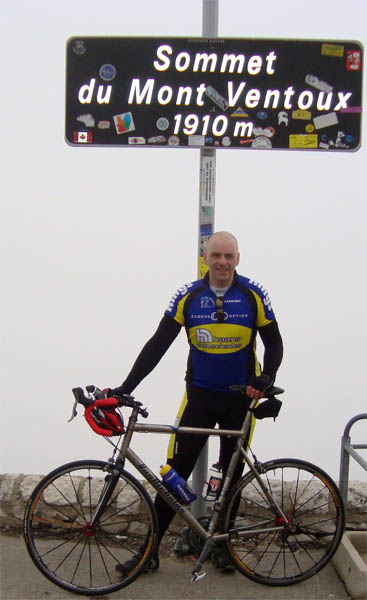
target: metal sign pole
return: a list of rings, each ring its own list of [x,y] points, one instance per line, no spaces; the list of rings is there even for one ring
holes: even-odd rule
[[[207,268],[203,261],[203,252],[205,243],[208,238],[214,231],[215,195],[216,153],[215,149],[200,149],[200,176],[199,199],[199,221],[198,244],[198,278],[202,277],[205,273]],[[206,444],[197,460],[193,473],[193,487],[198,496],[192,507],[194,516],[197,518],[206,514],[206,507],[205,500],[202,499],[201,494],[205,481],[208,469],[208,444]],[[206,38],[218,37],[218,0],[203,0],[202,25],[202,36]]]

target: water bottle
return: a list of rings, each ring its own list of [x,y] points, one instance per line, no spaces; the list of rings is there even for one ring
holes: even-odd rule
[[[217,497],[219,493],[222,481],[222,466],[218,463],[214,463],[208,472],[207,480],[204,485],[202,495],[205,500],[210,501],[214,501]]]
[[[160,473],[164,482],[175,494],[181,500],[186,504],[188,504],[196,500],[197,496],[191,489],[183,478],[179,476],[177,472],[169,465],[161,466]]]

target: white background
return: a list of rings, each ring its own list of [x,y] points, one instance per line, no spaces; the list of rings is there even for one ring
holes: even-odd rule
[[[153,333],[173,292],[183,283],[196,279],[199,182],[199,149],[71,148],[64,142],[65,44],[70,36],[202,36],[202,0],[141,0],[135,3],[118,0],[5,0],[3,5],[1,121],[2,161],[2,332],[2,472],[44,473],[66,461],[82,458],[107,458],[111,453],[103,440],[92,433],[81,416],[68,425],[73,399],[70,388],[91,383],[104,387],[120,385],[144,343]],[[366,124],[364,119],[362,147],[358,152],[328,152],[217,150],[216,229],[231,231],[239,239],[241,254],[240,272],[261,282],[269,290],[285,343],[285,355],[277,383],[286,389],[281,418],[258,423],[253,449],[263,459],[292,455],[316,462],[338,479],[341,435],[348,420],[367,409],[366,396]],[[219,0],[219,36],[232,37],[357,40],[366,46],[367,5],[364,0],[352,2],[251,2],[243,0]],[[137,389],[135,395],[149,407],[151,421],[172,423],[183,395],[187,345],[183,332],[156,369]],[[164,459],[168,437],[136,436],[136,449],[156,470]],[[366,442],[366,421],[354,426],[352,442]],[[351,479],[365,479],[366,473],[352,460]],[[209,457],[216,459],[215,444]]]

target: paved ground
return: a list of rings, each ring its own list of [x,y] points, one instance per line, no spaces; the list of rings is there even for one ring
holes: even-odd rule
[[[174,558],[162,558],[160,570],[156,573],[143,575],[129,586],[113,594],[99,598],[134,600],[184,600],[188,599],[227,600],[350,600],[331,563],[324,568],[322,572],[305,582],[292,587],[273,588],[256,584],[237,573],[223,575],[214,568],[210,562],[205,563],[206,577],[196,583],[190,582],[193,563],[189,558],[178,559]],[[81,598],[81,596],[71,594],[57,587],[47,580],[34,566],[27,552],[22,537],[1,536],[1,600],[57,600],[67,598]]]

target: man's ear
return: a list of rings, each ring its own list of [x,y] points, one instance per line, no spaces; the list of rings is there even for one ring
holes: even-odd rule
[[[237,258],[236,266],[239,264],[240,260],[240,253],[238,253]]]
[[[205,251],[203,254],[203,260],[206,265],[208,264],[207,261],[207,254]]]

